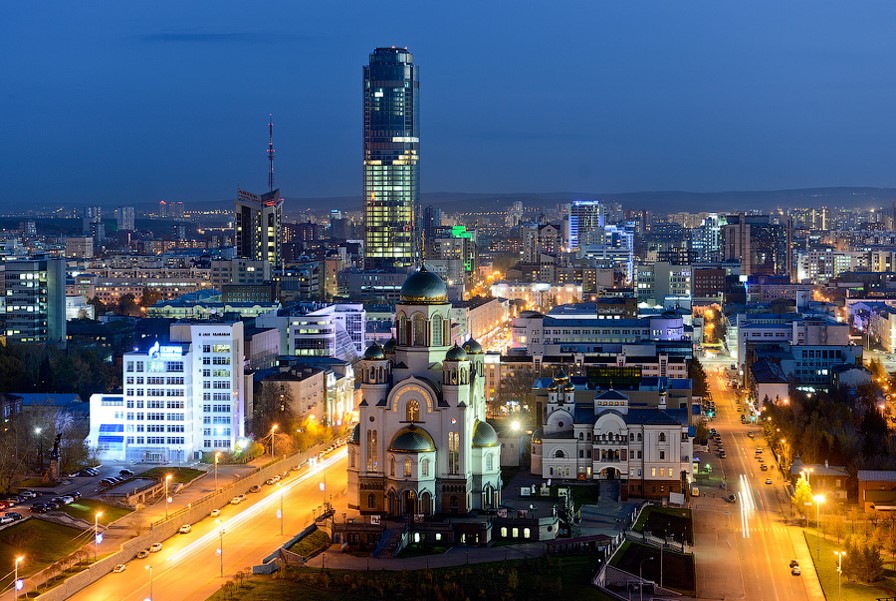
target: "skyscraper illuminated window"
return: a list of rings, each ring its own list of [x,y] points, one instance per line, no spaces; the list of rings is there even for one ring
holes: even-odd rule
[[[365,268],[370,269],[401,269],[415,266],[418,251],[419,191],[419,102],[419,67],[413,64],[413,56],[406,48],[376,48],[363,72],[364,104],[363,178],[365,211]]]

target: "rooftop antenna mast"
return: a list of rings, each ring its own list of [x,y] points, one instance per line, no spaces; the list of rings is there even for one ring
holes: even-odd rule
[[[274,165],[275,151],[273,143],[273,129],[272,114],[269,114],[269,144],[267,152],[269,163],[268,186],[270,191],[274,191]]]

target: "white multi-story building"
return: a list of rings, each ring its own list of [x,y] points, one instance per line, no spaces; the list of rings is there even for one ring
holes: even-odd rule
[[[123,358],[123,395],[96,394],[91,397],[91,425],[87,443],[99,449],[101,459],[111,461],[182,462],[197,458],[204,452],[236,450],[244,440],[246,419],[252,412],[251,389],[244,374],[243,323],[172,323],[169,344],[155,344],[149,350],[126,353]]]
[[[281,332],[281,348],[286,350],[286,354],[297,356],[326,356],[346,360],[354,360],[363,354],[365,341],[366,315],[363,304],[333,304],[329,305],[313,304],[305,305],[293,315],[284,315],[279,312],[272,312],[258,317],[255,324],[259,327],[276,328]]]

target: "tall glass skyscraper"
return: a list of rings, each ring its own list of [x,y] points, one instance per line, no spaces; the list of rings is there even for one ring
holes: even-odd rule
[[[418,253],[419,233],[419,67],[413,64],[413,56],[406,48],[376,48],[369,56],[369,65],[364,67],[364,118],[363,147],[365,222],[365,268],[370,269],[406,269],[415,265]]]

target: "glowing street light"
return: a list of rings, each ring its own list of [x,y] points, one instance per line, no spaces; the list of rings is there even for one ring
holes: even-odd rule
[[[171,501],[168,490],[169,490],[169,483],[173,477],[171,474],[167,474],[164,481],[165,483],[165,516],[166,522],[168,519],[168,505]]]
[[[842,558],[847,554],[843,551],[834,551],[834,553],[838,558],[838,566],[837,570],[838,576],[838,601],[840,601],[841,595],[842,566]]]
[[[271,429],[271,452],[272,462],[274,458],[274,438],[275,432],[278,428],[278,424],[273,424],[272,428]]]
[[[95,513],[95,526],[94,530],[95,538],[95,548],[94,561],[97,562],[98,550],[98,544],[102,541],[98,532],[98,520],[103,514],[102,510]]]
[[[816,507],[816,526],[820,531],[820,508],[821,504],[825,502],[825,496],[822,494],[812,496]],[[816,533],[817,547],[817,551],[816,555],[820,558],[820,537],[819,533]]]
[[[18,591],[22,589],[24,584],[22,580],[21,582],[18,577],[18,572],[19,564],[24,560],[24,556],[18,556],[15,559],[14,587],[13,585],[14,593],[14,599],[17,600],[18,598]]]

